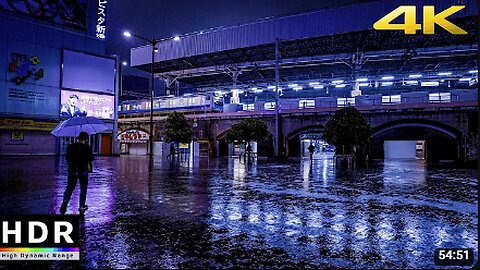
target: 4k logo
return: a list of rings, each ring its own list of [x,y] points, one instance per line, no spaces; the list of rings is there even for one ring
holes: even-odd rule
[[[416,6],[400,6],[389,13],[373,24],[373,28],[376,30],[403,30],[405,34],[411,35],[422,29],[422,25],[416,23]],[[435,6],[423,6],[423,34],[430,35],[434,34],[435,30],[435,25],[437,25],[454,35],[464,35],[468,33],[461,28],[447,20],[447,17],[465,8],[465,6],[455,5],[447,9],[446,9],[439,13],[435,14]],[[404,13],[404,24],[393,24],[392,21],[402,15]]]

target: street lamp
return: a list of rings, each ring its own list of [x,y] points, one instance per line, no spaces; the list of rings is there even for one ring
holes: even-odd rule
[[[153,165],[153,155],[154,141],[153,118],[154,95],[154,71],[155,53],[159,50],[155,47],[160,41],[154,37],[150,39],[139,36],[131,33],[125,30],[124,36],[129,38],[133,36],[146,42],[150,44],[152,48],[151,55],[151,82],[150,105],[150,109],[149,132],[150,130],[149,145],[150,150],[149,153],[150,165]],[[152,171],[153,166],[149,166],[149,171]]]

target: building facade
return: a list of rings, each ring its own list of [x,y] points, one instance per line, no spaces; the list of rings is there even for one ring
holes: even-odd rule
[[[90,1],[73,1],[77,6],[72,6],[71,15],[65,10],[57,9],[56,13],[45,16],[43,8],[35,14],[29,7],[15,6],[8,1],[0,1],[0,76],[0,155],[61,154],[68,143],[72,142],[75,138],[57,138],[49,133],[59,122],[68,118],[86,115],[102,119],[109,127],[109,131],[91,137],[90,143],[97,154],[111,154],[115,152],[116,114],[116,105],[118,93],[116,76],[117,64],[115,58],[105,56],[105,39],[91,31],[92,25],[98,24],[96,15],[100,2]],[[59,1],[52,1],[60,5]]]

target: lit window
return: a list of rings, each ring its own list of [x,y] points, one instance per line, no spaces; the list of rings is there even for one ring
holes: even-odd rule
[[[337,107],[344,107],[355,106],[355,98],[338,98],[337,101]]]
[[[430,93],[429,96],[429,102],[436,103],[440,103],[451,102],[451,93]]]
[[[299,100],[299,108],[302,109],[311,108],[315,108],[315,100]]]
[[[254,111],[254,104],[243,104],[243,110],[246,111]]]
[[[265,111],[266,110],[274,110],[275,108],[275,102],[268,102],[264,104]]]
[[[391,96],[382,96],[382,104],[385,105],[390,105],[397,104],[401,103],[401,96],[399,95],[393,95]]]

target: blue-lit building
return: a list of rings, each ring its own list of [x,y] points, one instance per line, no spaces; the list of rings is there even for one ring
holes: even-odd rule
[[[111,136],[116,129],[116,114],[115,105],[117,101],[116,62],[114,57],[105,55],[106,2],[100,1],[40,1],[35,5],[27,1],[1,1],[0,3],[0,155],[25,154],[58,154],[63,152],[64,148],[73,138],[56,138],[49,133],[60,121],[68,118],[69,114],[65,108],[70,99],[76,99],[76,106],[87,115],[100,118],[111,128],[107,133],[91,136],[90,143],[97,154],[112,154],[115,150],[115,136]]]

